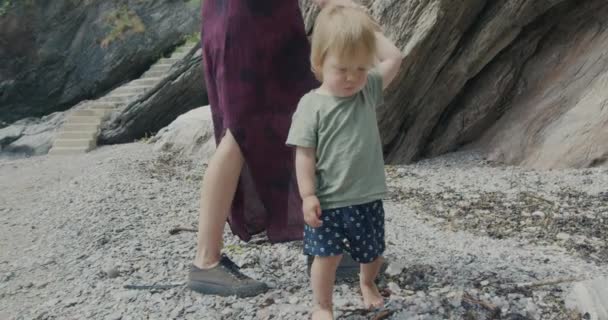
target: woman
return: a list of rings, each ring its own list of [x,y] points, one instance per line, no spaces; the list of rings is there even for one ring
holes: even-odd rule
[[[310,50],[297,0],[205,0],[202,6],[202,32],[203,56],[207,88],[214,124],[217,149],[210,161],[202,183],[197,253],[189,274],[190,289],[206,294],[250,296],[264,292],[267,288],[264,283],[251,279],[239,272],[238,267],[225,256],[221,256],[222,236],[227,219],[234,234],[246,241],[254,234],[265,231],[271,243],[301,239],[303,232],[303,216],[295,176],[293,152],[285,143],[292,115],[301,96],[318,85],[311,71],[309,59]],[[314,0],[320,7],[331,1],[352,5],[350,0]]]

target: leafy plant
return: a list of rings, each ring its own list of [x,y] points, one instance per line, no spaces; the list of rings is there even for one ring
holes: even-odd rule
[[[109,33],[101,42],[101,46],[105,48],[118,39],[124,39],[127,33],[131,32],[138,33],[143,33],[145,30],[145,26],[140,18],[134,11],[129,9],[126,5],[122,5],[119,9],[112,12],[106,18],[106,22],[112,27]]]
[[[13,5],[11,0],[0,0],[0,17],[5,15],[12,6]]]
[[[184,38],[185,43],[197,43],[200,39],[200,32],[196,32],[188,35],[185,35]]]

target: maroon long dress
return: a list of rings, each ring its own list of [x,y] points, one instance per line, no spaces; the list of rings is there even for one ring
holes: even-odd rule
[[[284,146],[293,113],[300,98],[317,84],[310,69],[309,56],[310,49],[297,0],[203,0],[202,33],[203,57],[207,88],[215,130],[215,137],[218,143],[228,129],[236,139],[244,156],[246,165],[242,172],[228,221],[234,234],[247,241],[255,234],[265,231],[271,243],[301,239],[303,230],[303,219],[295,175],[293,150]]]

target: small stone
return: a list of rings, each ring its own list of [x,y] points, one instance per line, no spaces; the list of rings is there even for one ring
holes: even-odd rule
[[[389,282],[388,285],[387,284],[389,290],[396,295],[400,295],[401,291],[401,289],[397,283],[393,282]]]
[[[122,291],[115,293],[115,295],[114,296],[116,300],[127,302],[130,302],[136,299],[138,292],[134,291]]]
[[[447,296],[450,297],[449,301],[452,307],[456,308],[460,307],[462,303],[462,299],[463,293],[462,291],[457,291],[453,292],[449,292],[451,293]]]
[[[561,232],[556,235],[556,238],[562,241],[566,241],[570,239],[570,235],[566,233],[562,232]]]
[[[107,267],[107,268],[103,270],[106,275],[110,278],[117,278],[120,274],[119,270],[115,267]]]
[[[7,282],[14,278],[15,277],[15,273],[13,272],[8,272],[0,278],[0,282]]]
[[[388,266],[385,272],[387,275],[393,277],[398,275],[401,274],[405,267],[405,265],[399,262],[391,262]]]
[[[489,285],[490,282],[488,280],[484,280],[480,282],[480,285],[484,287]]]
[[[289,300],[289,303],[294,305],[298,303],[299,301],[299,299],[298,298],[294,296],[295,297],[291,297]]]
[[[109,315],[108,314],[107,320],[121,320],[122,318],[122,314],[120,313],[113,313]]]
[[[65,308],[66,307],[71,307],[76,305],[80,302],[76,299],[71,299],[64,301]]]
[[[171,319],[177,319],[181,317],[183,315],[184,311],[184,307],[182,306],[178,306],[171,311],[170,316]]]
[[[544,219],[545,215],[543,212],[539,211],[536,211],[532,213],[532,216],[538,218],[542,219],[543,217]]]
[[[403,293],[408,296],[414,295],[415,293],[415,291],[409,290],[404,290]]]

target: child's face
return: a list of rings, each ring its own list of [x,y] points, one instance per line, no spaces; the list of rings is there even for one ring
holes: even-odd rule
[[[349,59],[345,59],[329,52],[328,52],[322,65],[323,81],[323,86],[332,94],[336,96],[343,97],[351,96],[357,93],[365,86],[368,72],[371,66],[370,59],[366,56],[362,55],[354,56]]]

